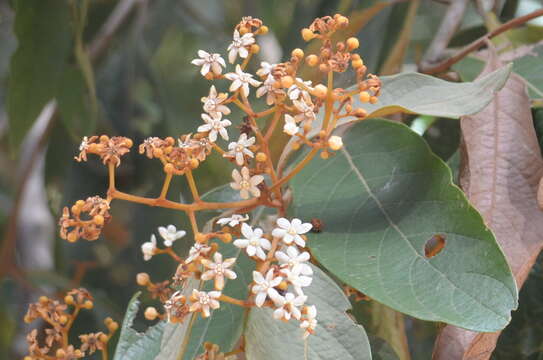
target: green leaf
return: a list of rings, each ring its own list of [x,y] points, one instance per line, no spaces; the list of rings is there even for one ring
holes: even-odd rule
[[[19,45],[11,60],[7,104],[12,149],[17,148],[47,102],[54,98],[58,87],[70,48],[70,19],[68,6],[66,0],[15,0],[15,32]]]
[[[318,323],[315,334],[309,336],[307,344],[307,356],[304,356],[304,341],[302,337],[303,332],[299,327],[299,322],[294,319],[285,323],[274,319],[270,308],[255,308],[251,309],[245,334],[245,344],[246,356],[248,360],[288,360],[292,359],[333,360],[338,359],[345,360],[352,359],[360,360],[372,358],[368,338],[362,326],[356,324],[346,312],[352,305],[335,282],[320,269],[313,267],[314,272],[312,284],[303,291],[308,296],[307,305],[316,305]]]
[[[450,171],[444,163],[431,152],[423,139],[403,124],[377,119],[363,121],[351,128],[344,137],[345,148],[329,160],[313,160],[292,182],[295,216],[307,220],[318,217],[324,224],[323,232],[310,235],[309,246],[318,261],[340,279],[376,300],[402,312],[422,319],[445,322],[476,331],[496,331],[505,327],[510,319],[510,311],[517,306],[517,289],[508,264],[494,237],[477,212],[468,202],[462,191],[452,184]],[[428,259],[425,255],[425,243],[437,235],[445,238],[445,247],[436,255]]]
[[[370,117],[374,118],[400,112],[429,115],[438,117],[455,118],[465,115],[476,113],[482,109],[490,102],[497,91],[502,88],[510,73],[510,66],[505,66],[474,82],[458,83],[449,82],[430,76],[413,72],[381,77],[382,89],[377,104],[360,103],[357,96],[352,107],[362,107],[366,109]]]
[[[81,72],[78,68],[67,68],[62,77],[58,93],[58,104],[59,110],[62,120],[68,131],[73,137],[79,139],[85,136],[93,133],[96,125],[95,119],[85,80]]]
[[[156,355],[160,352],[161,339],[162,339],[165,323],[161,322],[151,327],[144,333],[139,333],[131,327],[139,309],[140,302],[138,299],[141,293],[137,292],[130,301],[127,307],[127,311],[122,325],[119,339],[113,360],[121,360],[125,359],[140,360],[154,359]]]
[[[512,71],[521,77],[526,83],[528,90],[528,94],[532,100],[536,99],[540,100],[543,99],[543,44],[540,43],[534,46],[527,46],[517,49],[515,53],[505,53],[500,56],[503,60],[508,61],[512,59]],[[485,59],[480,56],[473,55],[465,58],[452,67],[459,74],[463,81],[470,81],[476,78],[482,70],[485,64]],[[517,57],[519,54],[524,54],[523,56]]]

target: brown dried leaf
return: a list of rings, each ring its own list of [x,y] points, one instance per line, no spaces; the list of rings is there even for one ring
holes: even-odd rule
[[[538,183],[543,173],[543,163],[533,125],[525,82],[515,74],[511,74],[509,79],[490,104],[478,114],[461,118],[461,127],[464,143],[461,149],[464,153],[460,183],[472,203],[482,215],[486,223],[493,231],[508,260],[519,287],[523,284],[540,251],[543,247],[543,214],[538,207],[537,198]],[[436,341],[433,359],[438,360],[452,359],[479,360],[489,359],[496,345],[500,332],[492,333],[478,333],[447,325],[440,333]],[[489,73],[502,65],[494,51],[489,57],[487,64],[481,75]]]

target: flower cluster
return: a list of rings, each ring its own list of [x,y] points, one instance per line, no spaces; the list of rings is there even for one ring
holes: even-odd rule
[[[87,240],[97,240],[104,225],[110,218],[108,201],[97,196],[86,198],[86,201],[78,200],[70,209],[64,207],[62,216],[59,221],[61,238],[73,242],[77,241],[81,237]]]
[[[27,336],[29,354],[24,360],[52,359],[77,359],[105,349],[109,340],[118,328],[118,324],[110,318],[106,318],[104,322],[108,330],[108,334],[100,332],[78,335],[81,343],[78,349],[68,342],[68,333],[81,309],[93,309],[93,298],[87,290],[82,288],[69,291],[61,302],[44,296],[40,297],[38,302],[30,304],[24,319],[27,324],[39,319],[45,322],[44,334],[40,336],[37,329],[33,329]]]
[[[77,160],[84,161],[89,153],[97,154],[108,167],[109,183],[106,200],[96,197],[77,202],[70,211],[66,207],[60,222],[62,238],[74,241],[81,237],[91,240],[97,239],[104,223],[109,217],[109,203],[115,199],[183,211],[190,221],[194,243],[186,255],[178,255],[173,249],[174,242],[186,236],[187,232],[170,225],[157,228],[164,246],[159,248],[155,234],[140,247],[145,261],[164,253],[177,262],[177,268],[171,280],[153,283],[145,272],[137,275],[138,284],[146,287],[152,297],[163,303],[164,313],[151,306],[144,311],[148,320],[162,319],[179,323],[195,312],[206,318],[224,303],[245,307],[271,307],[274,318],[281,321],[297,320],[305,338],[314,332],[317,325],[317,307],[307,303],[306,289],[313,281],[306,235],[314,226],[296,218],[290,220],[285,217],[293,195],[284,186],[318,154],[325,160],[343,148],[343,139],[334,131],[343,118],[362,119],[367,116],[366,110],[358,104],[376,103],[381,92],[381,80],[369,73],[360,56],[354,52],[360,45],[356,38],[338,39],[349,24],[347,17],[337,14],[317,19],[301,32],[305,41],[319,41],[317,53],[307,54],[301,49],[294,49],[286,61],[279,63],[260,62],[257,70],[251,74],[250,60],[261,50],[256,40],[269,30],[258,18],[246,17],[234,28],[231,42],[223,48],[225,59],[220,52],[200,50],[192,62],[207,81],[227,80],[227,87],[220,89],[221,82],[210,85],[209,92],[202,99],[201,123],[196,133],[164,138],[150,137],[139,145],[139,153],[162,162],[165,175],[161,193],[154,199],[124,193],[117,190],[115,182],[115,169],[133,144],[130,140],[122,137],[93,136],[83,140]],[[225,202],[209,202],[200,196],[193,172],[214,151],[232,165],[230,187],[238,193],[241,200]],[[249,298],[238,299],[225,295],[229,282],[238,279],[237,258],[224,255],[232,253],[233,247],[241,249],[254,263]],[[285,169],[284,162],[276,163],[277,155],[270,146],[271,140],[280,137],[289,144],[282,152],[286,157],[303,146],[309,150],[293,168]],[[194,202],[188,203],[167,200],[168,189],[174,175],[185,176]],[[350,67],[355,71],[355,85],[348,89],[334,87],[334,74],[344,72]],[[202,232],[195,214],[205,210],[224,210],[218,220],[209,221]],[[204,359],[224,356],[215,345],[209,344],[198,358]],[[254,210],[265,207],[274,210],[273,221],[259,221]],[[303,67],[313,69],[316,74],[309,80],[301,76]],[[241,120],[231,109],[235,107],[243,113]],[[200,281],[204,287],[193,288],[194,280]],[[81,213],[89,213],[89,219],[81,219]],[[249,225],[249,213],[253,219],[253,225]],[[316,226],[315,232],[321,231],[322,226]],[[237,127],[240,134],[231,134]]]

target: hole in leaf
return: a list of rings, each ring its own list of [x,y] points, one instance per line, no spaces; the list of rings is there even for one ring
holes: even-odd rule
[[[446,244],[446,236],[442,234],[434,234],[425,244],[424,249],[425,257],[427,258],[431,258],[435,256],[441,252],[444,248]]]

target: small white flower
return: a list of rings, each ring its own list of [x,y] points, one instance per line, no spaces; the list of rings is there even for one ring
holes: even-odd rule
[[[146,242],[141,245],[141,249],[143,254],[144,260],[146,261],[150,260],[155,253],[156,249],[157,249],[156,242],[156,238],[154,234],[152,234],[149,242]]]
[[[198,127],[198,132],[209,132],[209,140],[214,143],[217,139],[217,135],[219,133],[224,140],[229,140],[228,133],[225,127],[230,126],[231,122],[227,119],[221,120],[222,113],[218,112],[210,115],[206,114],[201,114],[202,118],[206,124],[202,125]]]
[[[202,67],[200,71],[203,77],[211,70],[214,74],[219,75],[222,73],[222,68],[226,66],[224,59],[220,55],[216,53],[212,54],[206,52],[202,50],[198,50],[198,55],[201,59],[194,59],[191,63],[197,66],[201,66]]]
[[[249,199],[249,192],[255,197],[260,197],[260,191],[257,186],[259,184],[265,179],[262,175],[258,175],[250,176],[249,170],[246,166],[241,169],[241,173],[236,169],[233,170],[232,175],[234,182],[230,183],[230,186],[234,189],[240,191],[240,196],[244,199]]]
[[[255,299],[255,303],[258,307],[262,307],[265,301],[268,296],[276,305],[281,303],[283,301],[282,297],[274,287],[279,285],[282,280],[282,276],[274,277],[274,273],[273,269],[269,269],[267,273],[265,278],[260,272],[253,271],[253,279],[256,284],[252,286],[252,292],[256,295]]]
[[[302,100],[294,100],[293,103],[296,108],[296,109],[300,111],[295,117],[296,122],[307,121],[311,122],[316,119],[316,115],[314,111],[314,107],[313,103],[302,98]]]
[[[235,73],[231,73],[225,74],[225,78],[233,82],[232,83],[229,88],[229,91],[233,92],[241,88],[241,93],[246,97],[250,94],[250,89],[249,85],[254,87],[258,87],[262,82],[253,79],[253,75],[248,73],[243,72],[239,64],[236,67]]]
[[[222,113],[226,115],[230,114],[230,109],[222,104],[229,96],[225,93],[219,93],[218,95],[215,86],[211,86],[208,97],[202,97],[201,100],[204,103],[203,108],[208,114]]]
[[[289,114],[285,114],[285,123],[283,129],[283,131],[287,134],[291,136],[293,136],[299,132],[299,128],[296,123],[295,119],[290,115]]]
[[[268,75],[267,79],[264,82],[262,86],[257,89],[256,94],[257,98],[259,98],[266,94],[267,94],[266,98],[266,102],[269,106],[273,105],[276,101],[276,99],[282,95],[284,95],[284,90],[275,88],[274,85],[277,81],[272,75]]]
[[[249,217],[246,213],[245,216],[237,214],[233,214],[231,217],[223,218],[217,220],[217,224],[222,225],[226,225],[227,223],[229,227],[234,227],[239,224],[248,220],[250,218]]]
[[[158,227],[158,229],[159,233],[164,240],[164,245],[167,247],[171,247],[174,241],[183,237],[186,235],[186,231],[181,230],[177,231],[176,227],[173,225],[169,225],[166,227]]]
[[[235,262],[237,258],[230,258],[223,261],[222,254],[216,251],[213,257],[214,262],[207,259],[202,259],[201,262],[208,270],[201,275],[201,279],[205,281],[215,278],[214,279],[215,290],[223,290],[225,283],[224,277],[232,280],[238,278],[235,272],[229,269]]]
[[[331,149],[335,151],[340,150],[343,146],[342,138],[334,135],[335,136],[331,136],[328,141],[328,144]]]
[[[307,300],[307,296],[301,295],[296,296],[295,294],[288,292],[290,293],[286,293],[276,305],[281,306],[275,310],[273,314],[273,317],[278,320],[284,320],[288,321],[292,317],[298,320],[301,318],[301,312],[299,307],[303,306],[306,300]]]
[[[233,36],[233,42],[227,47],[229,63],[233,64],[234,63],[238,54],[242,58],[246,58],[249,54],[247,47],[255,43],[255,39],[253,33],[247,33],[240,37],[239,31],[235,30]]]
[[[299,99],[300,96],[303,96],[307,98],[309,97],[309,93],[305,90],[304,90],[297,85],[293,84],[288,88],[287,93],[287,94],[291,100],[295,100]],[[312,82],[310,81],[304,81],[300,78],[296,78],[296,81],[305,84],[309,89],[313,89],[311,88]]]
[[[212,291],[208,292],[200,291],[194,289],[190,299],[194,302],[189,309],[190,312],[201,311],[204,318],[210,316],[210,309],[218,309],[220,306],[218,299],[221,295],[221,291]]]
[[[191,263],[193,261],[202,255],[206,255],[211,249],[211,247],[205,244],[197,243],[195,243],[191,248],[189,251],[189,256],[185,260],[185,264]]]
[[[262,229],[258,228],[252,229],[252,227],[242,222],[241,232],[244,237],[243,239],[238,239],[233,242],[234,246],[241,248],[245,248],[246,252],[249,256],[256,256],[262,260],[266,260],[266,255],[264,250],[271,250],[271,245],[270,241],[262,237],[263,233]]]
[[[280,270],[283,275],[285,275],[287,281],[292,284],[297,294],[302,295],[304,294],[302,288],[310,285],[312,281],[312,277],[301,275],[301,269],[299,268],[290,269],[284,268]]]
[[[88,141],[88,137],[86,136],[84,136],[81,143],[80,142],[79,151],[83,151],[87,150],[89,146]]]
[[[304,320],[300,323],[300,328],[305,329],[305,331],[303,337],[305,339],[311,334],[313,334],[315,329],[317,325],[317,318],[316,320],[317,311],[316,307],[313,305],[311,306],[306,306],[305,309],[306,316]]]
[[[312,275],[313,271],[311,267],[306,263],[310,258],[310,254],[304,250],[301,254],[295,246],[289,246],[286,248],[286,252],[280,251],[275,252],[275,256],[279,261],[281,265],[287,265],[289,269],[295,270],[299,270],[301,274],[306,275]]]
[[[237,142],[231,142],[228,146],[229,151],[222,156],[226,157],[235,158],[237,165],[242,166],[245,160],[244,155],[248,156],[252,158],[254,157],[254,153],[248,149],[251,146],[255,143],[255,137],[247,138],[247,134],[242,133],[239,138]]]
[[[272,235],[279,238],[283,239],[283,242],[288,245],[294,242],[301,247],[305,247],[305,241],[300,235],[307,233],[313,226],[309,223],[302,223],[301,219],[294,218],[291,222],[284,218],[278,218],[277,221],[278,228],[276,228],[272,231]]]
[[[267,77],[269,78],[269,75],[272,73],[273,69],[277,64],[271,64],[267,62],[261,62],[261,68],[255,73],[262,78]]]

